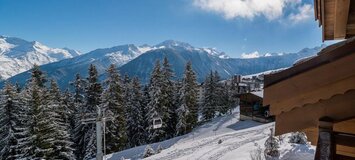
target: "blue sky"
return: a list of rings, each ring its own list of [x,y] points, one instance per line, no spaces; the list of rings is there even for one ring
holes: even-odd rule
[[[66,47],[86,52],[98,48],[103,48],[123,44],[148,44],[153,45],[168,39],[183,41],[199,47],[216,47],[219,51],[224,51],[232,57],[239,57],[244,53],[249,53],[257,51],[261,54],[272,52],[295,52],[305,47],[312,47],[321,45],[321,30],[318,26],[318,22],[314,22],[313,7],[313,0],[182,0],[0,0],[0,34],[22,38],[28,40],[35,40],[52,47]]]

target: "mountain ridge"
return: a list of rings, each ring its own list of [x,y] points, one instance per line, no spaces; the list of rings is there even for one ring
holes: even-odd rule
[[[45,45],[37,41],[27,41],[23,39],[14,37],[0,36],[0,79],[6,79],[10,77],[25,71],[33,67],[34,64],[41,65],[50,63],[73,57],[80,55],[80,52],[72,49],[64,48],[52,48]]]
[[[223,79],[227,78],[235,74],[251,74],[269,70],[287,67],[291,66],[295,60],[315,54],[323,47],[317,47],[310,49],[304,49],[299,52],[295,53],[284,54],[279,56],[270,56],[251,59],[231,58],[224,53],[212,48],[206,48],[194,47],[188,43],[171,40],[168,40],[153,46],[147,45],[138,46],[133,44],[122,45],[106,48],[97,49],[81,55],[56,62],[43,65],[40,68],[47,73],[50,78],[57,80],[61,88],[67,88],[69,82],[73,80],[75,74],[78,73],[83,77],[87,77],[87,69],[90,64],[94,64],[98,70],[101,80],[105,78],[105,71],[110,64],[115,64],[122,74],[139,77],[143,83],[147,83],[154,64],[157,59],[161,60],[166,56],[171,64],[177,79],[183,74],[184,66],[188,61],[192,61],[193,68],[197,74],[198,81],[202,82],[210,70],[218,71]],[[9,81],[24,84],[26,79],[30,77],[29,70],[9,78]]]

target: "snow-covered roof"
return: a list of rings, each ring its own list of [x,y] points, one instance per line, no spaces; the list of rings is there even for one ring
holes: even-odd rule
[[[263,91],[257,91],[253,92],[250,92],[250,93],[262,98],[263,98]]]
[[[315,57],[317,55],[313,55],[311,56],[306,57],[296,60],[293,65],[294,66],[295,66],[305,62]]]
[[[243,82],[239,83],[239,86],[249,86],[245,83],[241,83]]]

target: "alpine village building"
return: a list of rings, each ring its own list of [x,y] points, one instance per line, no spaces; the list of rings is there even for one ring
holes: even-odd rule
[[[301,131],[305,132],[312,144],[317,146],[315,160],[332,160],[355,159],[355,36],[355,0],[314,0],[314,7],[315,17],[322,29],[322,35],[323,41],[330,40],[343,40],[325,48],[313,57],[304,59],[285,70],[265,76],[264,98],[263,102],[264,106],[270,106],[270,113],[276,117],[275,124],[275,134],[278,135],[290,132]]]

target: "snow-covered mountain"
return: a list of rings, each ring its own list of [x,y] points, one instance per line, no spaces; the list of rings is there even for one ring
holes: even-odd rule
[[[183,42],[172,40],[167,40],[159,44],[154,46],[155,50],[157,48],[159,49],[168,48],[180,50],[186,50],[191,51],[204,52],[212,56],[218,57],[219,58],[226,59],[230,58],[225,52],[221,52],[219,51],[215,48],[201,47],[203,48],[195,47],[194,47],[189,44],[185,42]]]
[[[122,74],[127,74],[131,76],[137,76],[144,82],[148,82],[148,81],[156,60],[162,61],[163,57],[167,57],[175,73],[176,77],[181,77],[184,70],[184,66],[188,61],[192,61],[192,66],[197,75],[198,82],[202,82],[205,78],[205,77],[211,70],[219,72],[221,78],[225,79],[235,74],[247,75],[275,69],[284,68],[292,66],[295,61],[301,58],[317,54],[323,47],[306,48],[296,53],[290,53],[279,55],[263,57],[246,59],[237,58],[221,57],[221,52],[211,52],[207,51],[203,48],[183,47],[178,48],[174,47],[169,48],[161,48],[147,52],[119,68]]]
[[[158,48],[156,46],[152,46],[146,45],[138,46],[131,44],[126,45],[122,45],[108,48],[97,49],[87,53],[75,57],[52,63],[40,66],[48,76],[53,78],[57,80],[59,84],[63,87],[67,87],[68,84],[78,72],[80,74],[84,77],[87,75],[87,71],[90,64],[94,64],[101,75],[107,69],[110,64],[114,64],[118,67],[123,65],[142,54],[148,51],[154,50]],[[9,79],[11,81],[18,82],[22,85],[25,81],[21,79],[27,79],[29,76],[29,72],[24,72]]]
[[[156,45],[151,46],[147,45],[138,46],[131,44],[102,49],[98,49],[82,55],[41,66],[42,70],[46,72],[48,76],[57,80],[61,88],[67,87],[69,82],[73,80],[75,74],[80,73],[82,77],[86,77],[88,66],[93,63],[97,68],[101,79],[105,79],[105,71],[110,64],[115,64],[122,74],[126,74],[139,77],[144,84],[148,81],[156,60],[161,60],[166,56],[171,64],[177,78],[181,77],[183,73],[185,64],[189,61],[192,61],[193,68],[197,74],[197,78],[199,82],[203,81],[205,77],[211,70],[219,72],[221,77],[225,79],[235,74],[239,74],[246,75],[281,68],[290,67],[298,59],[314,55],[320,51],[323,47],[308,48],[304,49],[299,52],[295,53],[284,54],[279,56],[271,56],[248,59],[231,58],[224,53],[212,48],[203,48],[195,47],[187,43],[172,40],[168,40]],[[23,85],[30,75],[28,71],[9,78],[13,82],[18,82]]]
[[[17,74],[25,71],[31,68],[35,64],[41,65],[65,59],[74,57],[80,55],[80,52],[66,48],[61,49],[59,48],[51,48],[36,41],[31,42],[18,38],[12,37],[0,36],[0,79],[5,79]]]

